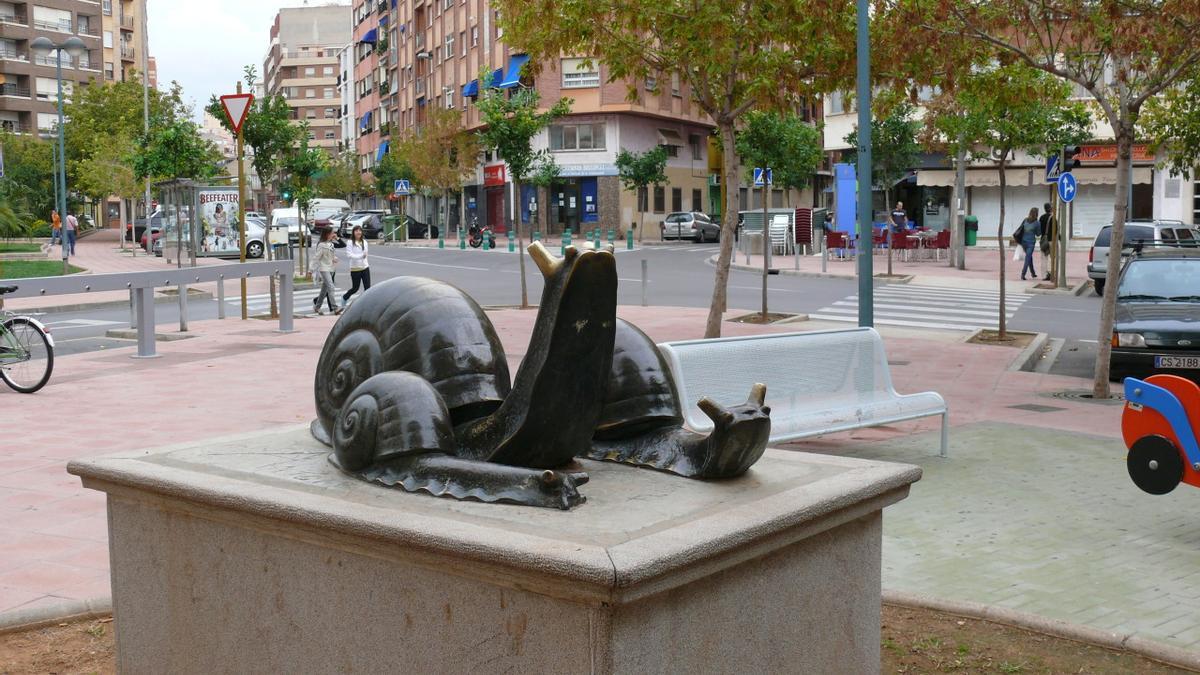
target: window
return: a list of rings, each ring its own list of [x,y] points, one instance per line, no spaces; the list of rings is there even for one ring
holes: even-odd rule
[[[648,198],[648,191],[646,187],[639,187],[637,193],[637,209],[641,212],[649,211]]]
[[[503,36],[503,29],[500,22],[501,18],[501,14],[499,10],[495,10],[494,13],[494,22],[493,22],[496,27],[496,38],[498,39]]]
[[[338,116],[338,109],[336,108],[327,107],[325,110],[325,119],[336,119]]]
[[[599,74],[595,65],[585,66],[586,59],[576,58],[561,59],[562,79],[562,88],[567,89],[576,88],[597,87],[600,83]]]
[[[691,209],[692,211],[699,212],[703,211],[702,204],[703,198],[702,198],[702,189],[692,189]]]
[[[828,99],[829,103],[829,114],[834,115],[843,114],[853,112],[855,108],[851,101],[847,101],[847,96],[846,92],[836,91],[829,95]]]
[[[113,33],[110,31],[103,31],[103,47],[108,49],[112,49],[114,45],[113,37]]]
[[[336,140],[336,132],[332,130],[327,130],[324,136],[326,140]]]
[[[316,136],[315,132],[309,130],[308,135],[308,139],[311,140],[316,140]]]
[[[445,37],[445,51],[444,58],[449,59],[453,58],[455,54],[454,49],[454,36],[452,32]]]
[[[305,112],[305,119],[316,119],[317,115],[316,114],[316,110],[312,108],[307,108]]]
[[[39,131],[50,131],[56,128],[57,124],[57,113],[38,113],[37,118],[37,122]]]
[[[672,158],[677,158],[678,154],[679,146],[667,144],[660,145],[666,152],[667,157]]]
[[[316,74],[316,67],[304,67],[304,77],[314,77]]]
[[[665,188],[661,186],[654,186],[654,190],[653,194],[654,198],[654,213],[660,213],[665,212]]]
[[[459,33],[459,41],[461,45],[461,56],[463,57],[467,56],[467,51],[468,47],[466,39],[466,35],[465,31]]]
[[[591,123],[589,124],[553,125],[549,129],[550,150],[554,151],[573,150],[601,150],[606,148],[605,123]]]
[[[323,97],[326,99],[330,99],[335,98],[335,92],[334,88],[330,87],[326,87],[323,91]]]
[[[656,75],[648,75],[645,80],[644,86],[647,91],[657,91],[658,87],[658,79]]]
[[[697,161],[703,159],[702,152],[702,141],[700,136],[696,134],[689,134],[689,145],[691,152],[691,159]]]
[[[102,11],[105,16],[112,16],[112,0],[102,0]]]
[[[453,6],[453,0],[444,0],[444,9],[451,9]]]
[[[445,107],[448,109],[454,109],[454,88],[444,88],[445,100]]]
[[[104,67],[105,78],[108,80],[112,80],[115,79],[115,75],[114,66],[113,62],[105,62]]]
[[[50,8],[34,5],[33,10],[34,28],[68,33],[72,32],[72,13],[69,11]]]
[[[334,66],[324,66],[322,71],[324,76],[334,76]]]
[[[311,99],[316,98],[316,91],[317,90],[309,88],[311,89],[306,89],[306,93],[305,97]]]
[[[681,97],[680,83],[680,79],[678,73],[672,73],[671,78],[671,92],[672,96],[677,97]]]
[[[782,208],[784,205],[784,190],[774,189],[771,191],[772,201],[772,208]]]
[[[672,210],[677,212],[682,210],[682,188],[672,188]]]
[[[471,47],[478,47],[478,27],[474,25],[471,29]]]

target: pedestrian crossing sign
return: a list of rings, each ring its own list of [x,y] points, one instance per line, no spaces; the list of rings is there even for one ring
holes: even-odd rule
[[[755,167],[753,170],[753,185],[756,187],[764,187],[764,173],[765,175],[765,185],[769,186],[773,184],[773,173],[771,168],[767,168]]]
[[[396,179],[394,186],[394,194],[398,196],[410,195],[410,181],[406,179]]]

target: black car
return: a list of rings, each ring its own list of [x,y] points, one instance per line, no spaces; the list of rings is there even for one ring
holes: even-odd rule
[[[409,239],[425,239],[428,231],[428,238],[437,238],[439,235],[439,228],[435,225],[431,225],[418,221],[411,216],[407,216],[407,234]]]
[[[1122,270],[1118,290],[1110,364],[1110,377],[1115,380],[1163,373],[1179,375],[1200,383],[1200,250],[1178,249],[1157,249],[1134,253]]]
[[[387,215],[387,211],[377,210],[364,210],[352,212],[344,217],[337,223],[340,236],[346,239],[350,239],[354,226],[363,228],[363,236],[368,239],[374,239],[378,238],[384,227],[382,218]]]

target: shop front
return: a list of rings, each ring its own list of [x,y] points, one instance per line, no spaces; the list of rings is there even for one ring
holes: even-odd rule
[[[563,232],[568,229],[576,234],[598,227],[615,227],[617,203],[602,203],[600,184],[602,177],[615,177],[618,173],[615,165],[590,165],[565,165],[560,167],[560,178],[551,185],[549,193],[549,221],[553,231]]]
[[[507,228],[505,214],[506,170],[503,164],[484,167],[484,216],[481,220],[480,225],[490,227],[495,234],[503,234],[507,232]]]

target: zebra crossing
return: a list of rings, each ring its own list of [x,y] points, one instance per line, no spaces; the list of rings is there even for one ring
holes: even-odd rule
[[[874,288],[874,323],[881,325],[971,331],[998,327],[999,291],[913,285],[887,285]],[[858,322],[858,295],[851,295],[809,315],[811,319],[834,321]],[[1010,321],[1030,296],[1019,292],[1008,292],[1005,302],[1005,315]]]
[[[319,293],[319,289],[303,289],[294,292],[294,310],[298,313],[311,311],[312,303]],[[270,312],[270,294],[247,295],[247,307],[249,313]],[[240,294],[226,295],[226,304],[240,307]],[[335,288],[335,300],[339,305],[341,301],[341,295],[347,289]]]

